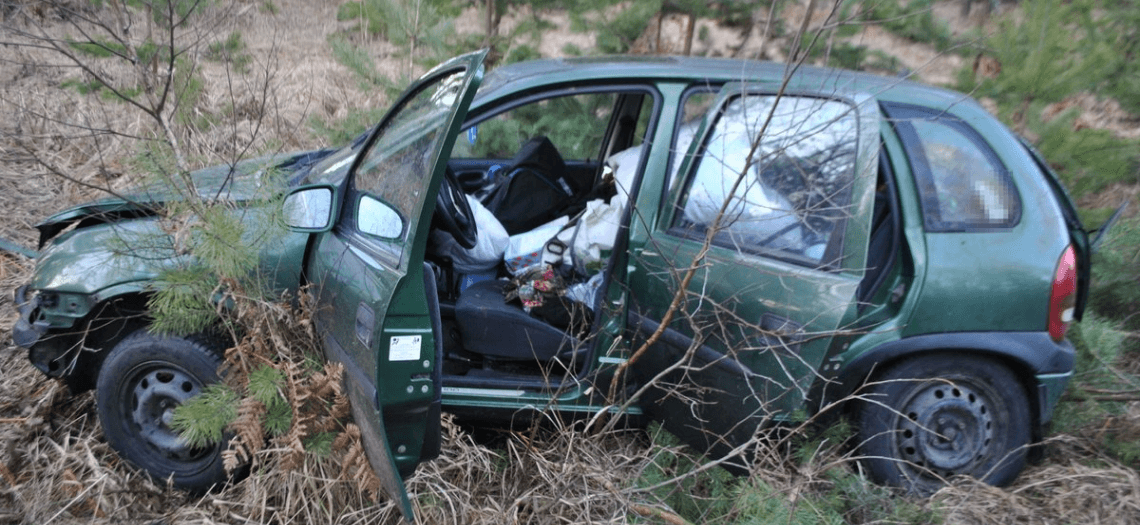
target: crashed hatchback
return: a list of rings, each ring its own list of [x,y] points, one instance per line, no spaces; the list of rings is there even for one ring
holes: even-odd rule
[[[292,231],[261,254],[260,267],[281,290],[311,284],[318,306],[315,319],[327,358],[345,364],[347,389],[373,466],[406,513],[411,509],[400,478],[439,452],[441,411],[474,421],[508,423],[544,410],[575,418],[621,409],[633,421],[658,420],[687,443],[716,457],[727,455],[764,426],[840,410],[852,420],[864,470],[876,481],[927,493],[951,475],[966,474],[1000,486],[1019,475],[1073,371],[1074,353],[1064,331],[1083,311],[1089,280],[1089,243],[1068,196],[1041,157],[967,96],[902,80],[843,71],[734,60],[683,58],[596,58],[533,61],[484,72],[482,52],[452,59],[415,82],[371,132],[341,150],[313,151],[267,161],[289,181],[282,210]],[[33,281],[16,293],[21,315],[13,334],[38,369],[77,387],[94,387],[106,436],[120,454],[153,475],[199,491],[223,480],[220,449],[190,449],[168,426],[168,412],[216,379],[217,351],[206,337],[161,337],[148,333],[144,315],[155,274],[134,261],[144,250],[122,250],[122,231],[155,230],[155,218],[124,202],[101,202],[61,212],[40,224],[41,248]],[[727,463],[746,469],[747,454]]]

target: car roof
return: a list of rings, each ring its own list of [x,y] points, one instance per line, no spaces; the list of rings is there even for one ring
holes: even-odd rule
[[[500,67],[488,73],[478,99],[496,98],[507,93],[523,92],[534,87],[587,80],[671,80],[717,84],[741,81],[779,86],[787,69],[786,64],[738,59],[667,56],[604,56],[534,60]],[[942,110],[964,102],[976,104],[970,97],[961,93],[922,84],[898,77],[889,77],[845,70],[801,65],[795,71],[789,84],[792,89],[825,93],[837,91],[866,93],[882,101],[917,104]]]

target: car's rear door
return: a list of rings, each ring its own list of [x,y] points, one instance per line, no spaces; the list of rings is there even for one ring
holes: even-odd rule
[[[645,233],[633,231],[630,322],[639,342],[655,341],[644,353],[631,357],[638,386],[651,385],[640,400],[643,408],[686,442],[720,456],[749,441],[760,423],[789,418],[802,408],[838,333],[856,317],[855,294],[863,274],[879,146],[879,111],[872,98],[851,93],[790,92],[777,96],[770,86],[727,85],[705,118],[654,227]],[[683,299],[675,301],[677,289],[684,288]]]
[[[307,276],[317,286],[317,321],[327,358],[343,363],[355,422],[360,427],[368,459],[387,493],[399,504],[406,517],[411,517],[411,507],[402,480],[420,461],[438,455],[440,419],[440,327],[432,274],[423,270],[423,259],[431,218],[446,162],[441,152],[450,151],[461,122],[482,77],[485,51],[459,57],[432,70],[409,88],[377,128],[355,160],[346,181],[341,214],[332,231],[316,236],[308,262]]]

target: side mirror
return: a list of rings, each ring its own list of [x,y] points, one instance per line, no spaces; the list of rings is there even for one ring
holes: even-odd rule
[[[284,218],[286,225],[295,231],[312,232],[320,232],[330,230],[333,222],[334,189],[330,186],[307,186],[294,190],[286,196],[283,204]]]
[[[397,211],[387,204],[368,195],[363,195],[360,200],[357,216],[358,220],[357,227],[363,233],[387,239],[398,239],[403,232],[404,224],[402,219]]]

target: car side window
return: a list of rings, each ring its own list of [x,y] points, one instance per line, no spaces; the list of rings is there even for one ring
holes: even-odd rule
[[[451,158],[511,159],[523,143],[536,136],[546,136],[566,161],[581,161],[597,157],[617,95],[610,93],[589,93],[548,98],[508,110],[467,129],[456,141]]]
[[[1020,198],[1007,170],[987,143],[966,123],[950,115],[907,106],[890,105],[886,107],[893,124],[908,152],[915,181],[919,192],[926,230],[934,232],[961,231],[1013,227],[1020,218],[1021,205]]]
[[[858,121],[851,105],[839,100],[802,96],[744,95],[730,100],[717,117],[685,185],[670,232],[695,238],[704,238],[709,228],[717,227],[713,243],[741,251],[771,254],[807,265],[820,265],[828,246],[843,228],[837,227],[846,216],[856,165]]]
[[[357,169],[353,182],[354,188],[374,196],[394,209],[401,217],[408,218],[418,211],[418,206],[424,199],[422,193],[427,186],[437,142],[442,138],[447,118],[463,85],[467,73],[461,71],[438,79],[414,94],[382,128]]]
[[[712,86],[702,86],[686,91],[679,112],[679,123],[675,132],[673,146],[670,153],[669,176],[666,188],[672,190],[677,182],[677,174],[694,137],[704,117],[717,99],[719,88]]]

